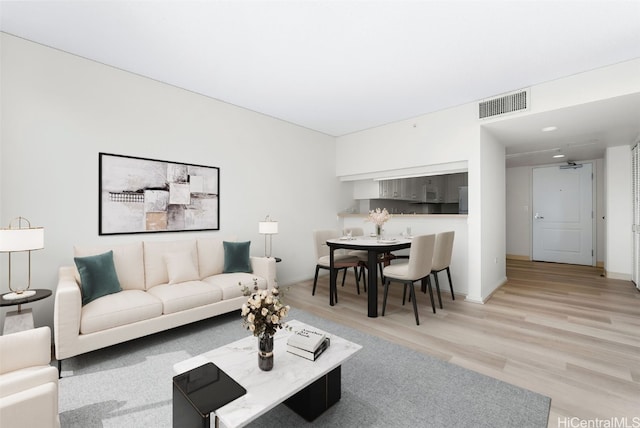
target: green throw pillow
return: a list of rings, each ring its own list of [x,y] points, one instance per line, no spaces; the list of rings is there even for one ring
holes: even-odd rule
[[[85,305],[92,301],[109,294],[113,294],[122,290],[117,276],[113,260],[113,250],[109,252],[97,255],[84,257],[75,257],[74,260],[80,276],[82,293],[82,305]]]
[[[243,272],[252,273],[252,270],[250,260],[250,241],[244,242],[231,242],[223,241],[224,255],[224,264],[223,273]]]

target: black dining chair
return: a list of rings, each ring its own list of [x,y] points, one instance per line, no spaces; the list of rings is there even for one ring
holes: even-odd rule
[[[339,230],[315,230],[313,234],[316,256],[316,264],[312,295],[315,295],[319,270],[324,269],[330,270],[330,250],[326,243],[328,239],[340,238],[341,234]],[[360,294],[359,280],[357,268],[360,264],[357,257],[347,254],[339,250],[334,252],[334,269],[337,271],[343,270],[342,285],[344,286],[346,271],[353,266],[356,283],[357,293]],[[334,297],[337,303],[337,288]]]

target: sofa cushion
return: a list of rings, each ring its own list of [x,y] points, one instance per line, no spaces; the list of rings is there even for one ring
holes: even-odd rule
[[[251,273],[252,271],[250,260],[250,241],[242,242],[235,242],[223,241],[224,253],[224,264],[223,273],[227,273],[242,272]]]
[[[113,260],[113,252],[109,251],[102,254],[84,257],[74,257],[74,261],[76,265],[81,279],[82,301],[83,306],[101,297],[122,291],[116,272]]]
[[[169,283],[169,277],[165,258],[165,254],[176,253],[181,253],[189,254],[192,259],[194,265],[198,265],[196,256],[197,252],[196,244],[196,240],[179,240],[177,241],[147,241],[143,242],[144,252],[145,286],[147,290],[157,285]]]
[[[198,280],[199,276],[198,268],[194,263],[192,254],[183,252],[179,252],[177,253],[169,253],[165,254],[165,258],[168,276],[169,278],[169,284],[174,284],[182,282]]]
[[[148,293],[140,290],[123,290],[122,292],[105,296],[90,303],[83,307],[80,325],[80,330],[81,334],[87,334],[129,324],[140,321],[157,317],[162,314],[162,302]]]
[[[203,279],[204,282],[214,285],[222,291],[222,298],[225,300],[242,296],[243,294],[242,289],[245,285],[250,291],[254,289],[254,283],[257,283],[259,289],[267,289],[267,283],[266,279],[247,273],[239,273],[220,274]]]
[[[74,257],[83,257],[105,253],[110,250],[113,251],[113,261],[120,285],[125,290],[131,290],[135,289],[144,290],[144,283],[145,279],[144,266],[143,247],[142,242],[129,244],[108,246],[74,246]],[[76,273],[76,281],[80,284],[80,277]]]
[[[146,291],[161,301],[163,305],[163,314],[169,314],[201,306],[218,302],[222,300],[222,291],[217,287],[201,281],[190,281],[177,284],[164,284],[155,286]]]
[[[200,278],[204,278],[222,273],[224,266],[224,256],[223,239],[215,238],[197,239],[198,262]],[[235,238],[227,238],[226,241],[231,242],[235,241]]]

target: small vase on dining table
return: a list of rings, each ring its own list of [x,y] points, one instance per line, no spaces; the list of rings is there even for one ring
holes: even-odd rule
[[[261,334],[258,338],[258,364],[260,369],[264,371],[270,371],[273,367],[273,336],[268,334]]]
[[[382,225],[377,225],[375,226],[376,230],[376,236],[377,240],[383,239],[382,238]]]

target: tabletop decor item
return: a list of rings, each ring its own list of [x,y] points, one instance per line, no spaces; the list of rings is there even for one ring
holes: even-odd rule
[[[270,258],[272,249],[272,235],[278,234],[278,222],[274,220],[271,220],[269,215],[267,215],[264,221],[259,221],[259,234],[265,235],[265,257]],[[267,236],[268,238],[268,250],[267,247]]]
[[[276,284],[272,289],[262,290],[257,290],[257,281],[254,281],[254,287],[253,291],[249,290],[245,285],[243,289],[244,294],[249,296],[247,303],[243,304],[241,312],[244,327],[258,338],[258,365],[261,370],[268,371],[273,368],[273,336],[277,330],[287,327],[284,321],[291,307],[282,303],[279,289]]]
[[[44,229],[41,227],[32,227],[30,221],[22,217],[18,217],[10,221],[8,228],[0,228],[0,252],[8,252],[8,285],[10,292],[2,296],[2,299],[9,300],[15,300],[27,298],[36,294],[35,290],[30,290],[31,282],[31,252],[37,250],[44,248]],[[12,254],[18,252],[27,252],[28,258],[27,282],[16,287],[12,287]]]
[[[376,236],[377,239],[381,239],[382,235],[382,227],[386,221],[387,221],[392,217],[389,213],[386,208],[381,209],[377,208],[374,210],[369,211],[369,215],[365,221],[369,221],[375,224]]]

